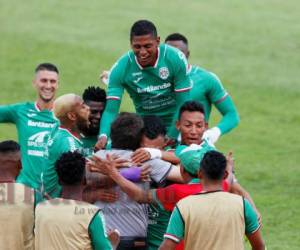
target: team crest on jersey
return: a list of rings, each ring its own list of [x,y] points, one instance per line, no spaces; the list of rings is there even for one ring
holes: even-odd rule
[[[161,67],[159,70],[159,74],[160,78],[164,80],[168,78],[169,75],[169,71],[167,67]]]

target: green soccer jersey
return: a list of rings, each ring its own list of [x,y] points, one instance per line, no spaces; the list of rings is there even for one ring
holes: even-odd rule
[[[116,116],[119,109],[120,103],[124,90],[128,92],[134,104],[137,113],[141,115],[147,115],[154,114],[160,116],[169,128],[173,126],[169,131],[169,135],[176,136],[176,132],[174,132],[174,125],[177,118],[177,110],[185,101],[189,99],[189,91],[191,87],[191,82],[187,70],[187,62],[184,54],[175,48],[164,44],[159,46],[158,51],[158,57],[154,66],[144,68],[140,66],[132,50],[119,59],[112,69],[110,74],[107,99],[108,101],[101,121],[100,130],[100,134],[104,134],[109,135],[110,125]]]
[[[190,92],[191,99],[200,102],[204,106],[205,114],[205,119],[208,123],[211,112],[212,105],[215,105],[216,107],[222,115],[222,119],[217,126],[218,126],[222,133],[223,134],[229,131],[238,125],[239,121],[239,117],[237,111],[233,102],[231,98],[226,91],[218,77],[213,73],[205,70],[199,67],[192,65],[189,74],[193,84],[193,86]]]
[[[82,148],[81,152],[87,157],[91,156],[94,153],[94,149],[98,139],[97,136],[84,136],[82,133],[80,139],[82,143]]]
[[[158,249],[161,244],[163,240],[163,236],[166,231],[171,214],[171,212],[169,211],[164,210],[163,207],[157,204],[150,204],[149,207],[148,217],[149,219],[147,231],[147,242],[148,250],[154,250]]]
[[[45,139],[44,139],[57,124],[57,120],[53,117],[53,112],[48,110],[40,110],[36,103],[28,103],[22,103],[4,106],[0,106],[0,122],[14,123],[16,126],[18,134],[18,139],[21,149],[22,169],[17,181],[33,188],[38,188],[40,184],[40,175],[42,170],[41,166],[44,158]]]
[[[42,192],[46,192],[51,198],[59,197],[61,191],[61,187],[58,183],[58,177],[55,168],[55,163],[60,157],[63,153],[71,151],[72,152],[77,150],[81,152],[82,148],[82,143],[79,138],[74,135],[68,130],[59,126],[57,129],[53,131],[48,139],[45,151],[45,155],[44,170],[42,174]]]

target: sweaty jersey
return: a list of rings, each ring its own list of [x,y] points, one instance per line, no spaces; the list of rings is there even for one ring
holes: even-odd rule
[[[189,99],[189,95],[182,94],[182,92],[188,92],[191,87],[191,82],[187,72],[187,62],[183,53],[175,48],[163,44],[158,47],[158,57],[154,67],[147,67],[143,68],[138,62],[132,50],[121,57],[112,68],[109,79],[107,100],[121,100],[124,90],[128,92],[134,104],[137,113],[141,115],[147,115],[154,114],[160,116],[164,121],[167,126],[171,126],[175,114],[178,107],[185,101]],[[101,119],[101,134],[109,134],[110,123],[114,117],[108,121],[106,116],[109,109],[111,109],[110,105],[107,105],[103,116],[106,119]],[[117,114],[119,107],[113,111]],[[183,95],[185,100],[181,100]],[[180,104],[178,102],[180,98]]]
[[[59,126],[57,129],[53,130],[47,142],[45,153],[45,158],[44,169],[41,177],[43,186],[42,187],[42,192],[46,192],[51,198],[59,197],[61,191],[61,187],[58,183],[58,177],[55,169],[55,165],[56,161],[60,158],[63,153],[71,151],[72,152],[78,150],[80,151],[82,147],[82,143],[79,138],[74,135],[68,130]]]
[[[21,151],[22,169],[17,181],[34,188],[38,188],[39,184],[40,176],[42,170],[41,166],[43,161],[45,144],[44,145],[45,140],[44,139],[56,125],[58,123],[54,116],[52,111],[46,110],[40,110],[36,103],[22,103],[4,106],[0,106],[0,122],[15,123],[18,133],[18,140],[21,147]]]

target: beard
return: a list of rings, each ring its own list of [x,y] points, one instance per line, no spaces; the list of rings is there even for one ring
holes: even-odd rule
[[[91,126],[82,126],[80,127],[80,126],[78,127],[80,131],[81,132],[86,136],[97,136],[99,132],[99,127]]]

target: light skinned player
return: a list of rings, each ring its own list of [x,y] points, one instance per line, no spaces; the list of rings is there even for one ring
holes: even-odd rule
[[[58,121],[54,118],[52,110],[55,95],[59,82],[59,72],[56,66],[50,63],[43,63],[36,66],[34,77],[32,81],[33,86],[36,90],[37,94],[37,98],[35,102],[27,102],[0,106],[0,123],[11,123],[16,125],[18,136],[18,140],[21,146],[21,151],[22,169],[17,181],[34,188],[38,188],[40,185],[40,175],[42,170],[41,166],[43,161],[45,143],[44,145],[45,138],[56,125]]]

